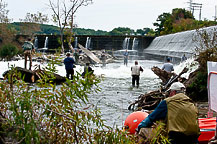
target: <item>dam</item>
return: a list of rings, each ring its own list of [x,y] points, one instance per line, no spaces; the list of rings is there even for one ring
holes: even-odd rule
[[[196,30],[187,31],[171,34],[165,35],[157,37],[149,36],[139,36],[135,35],[117,36],[83,35],[75,35],[72,45],[75,48],[77,48],[78,43],[91,50],[104,50],[108,52],[112,52],[115,51],[128,49],[129,50],[137,51],[138,55],[143,57],[145,59],[152,59],[165,60],[166,57],[171,57],[174,61],[179,61],[184,53],[187,58],[194,56],[195,51],[196,47],[200,45],[196,40],[198,35]],[[36,35],[37,39],[38,45],[37,43],[38,48],[43,48],[45,44],[46,39],[49,39],[47,44],[47,48],[46,52],[54,52],[58,49],[60,49],[60,43],[58,42],[60,37],[59,35]],[[206,31],[210,34],[214,34],[214,28],[216,31],[217,26],[212,26],[201,29]],[[64,42],[65,52],[70,50],[67,42]],[[22,35],[17,35],[17,41],[21,37],[27,37]],[[63,38],[66,39],[66,37]]]
[[[186,31],[173,34],[166,35],[160,36],[155,38],[147,48],[143,50],[143,51],[147,58],[150,58],[154,56],[158,56],[158,58],[166,59],[164,58],[166,57],[171,57],[175,59],[180,59],[183,55],[184,53],[187,58],[192,57],[195,53],[195,49],[201,45],[200,40],[200,38],[196,30],[189,30],[191,31]],[[212,26],[210,27],[205,28],[198,30],[201,31],[203,30],[206,31],[208,35],[212,36],[217,29],[217,26]]]

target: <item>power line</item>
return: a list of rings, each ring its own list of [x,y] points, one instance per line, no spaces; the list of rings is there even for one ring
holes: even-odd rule
[[[199,10],[199,20],[201,20],[201,16],[202,4],[200,3],[195,3],[191,2],[194,0],[189,0],[188,4],[189,2],[189,7],[190,11],[192,14],[193,15],[195,10]]]

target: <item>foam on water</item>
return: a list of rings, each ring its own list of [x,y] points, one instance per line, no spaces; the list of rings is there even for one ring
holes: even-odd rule
[[[123,62],[121,61],[114,63],[107,64],[106,67],[101,67],[101,65],[91,67],[94,69],[94,74],[99,76],[102,75],[105,77],[98,85],[102,88],[100,92],[89,96],[89,103],[96,105],[98,109],[100,109],[102,114],[102,118],[105,119],[107,124],[111,126],[116,125],[121,128],[122,125],[125,118],[132,112],[127,109],[130,103],[137,99],[139,95],[147,92],[155,90],[159,88],[160,82],[159,78],[151,71],[151,67],[155,66],[162,67],[163,63],[164,62],[160,62],[152,60],[139,60],[139,65],[143,67],[144,71],[140,77],[140,84],[139,88],[131,88],[131,68],[134,64],[134,61],[129,61],[128,66],[124,66]],[[24,60],[20,60],[18,61],[0,62],[1,69],[0,70],[0,77],[4,77],[2,75],[4,71],[8,70],[8,64],[17,66],[22,67],[24,66]],[[179,74],[186,65],[188,68],[193,61],[193,59],[189,59],[184,62],[174,66],[175,73]],[[56,68],[61,76],[65,76],[66,74],[64,64],[56,66]],[[83,66],[76,65],[75,72],[83,72]],[[46,64],[42,64],[38,62],[33,62],[33,66],[38,63],[42,67],[46,66]],[[192,68],[193,71],[196,68]],[[188,73],[186,76],[190,75]]]
[[[184,73],[181,77],[183,77],[187,79],[188,79],[188,78],[190,74],[191,73],[195,71],[199,66],[198,62],[194,61],[196,59],[192,58],[187,59],[186,61],[182,62],[179,64],[174,66],[174,71],[177,75],[178,74],[186,67],[189,69],[188,72]]]
[[[104,77],[113,78],[130,78],[131,76],[131,66],[135,65],[134,64],[134,61],[129,61],[128,66],[124,66],[123,63],[117,63],[107,64],[106,67],[94,67],[94,74],[99,75],[103,75]],[[142,66],[144,71],[142,72],[140,76],[142,77],[149,78],[157,78],[157,76],[152,72],[150,68],[152,68],[147,64],[154,63],[153,61],[151,62],[152,61],[142,60],[144,61],[139,61],[139,65]],[[157,63],[155,60],[155,64]]]

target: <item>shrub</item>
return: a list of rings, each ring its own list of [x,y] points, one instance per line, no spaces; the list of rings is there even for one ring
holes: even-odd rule
[[[12,137],[14,143],[78,143],[76,144],[85,143],[103,143],[124,144],[129,144],[134,143],[133,139],[129,139],[126,133],[116,128],[116,129],[105,125],[99,110],[93,105],[88,103],[88,97],[95,92],[99,92],[101,88],[97,87],[100,80],[95,77],[88,79],[82,79],[80,74],[75,75],[73,81],[68,80],[61,85],[57,85],[51,82],[54,80],[52,78],[53,72],[56,72],[55,64],[59,64],[53,61],[44,68],[48,73],[44,75],[41,75],[41,79],[34,85],[30,85],[21,81],[21,77],[12,66],[11,74],[9,81],[14,82],[9,84],[4,81],[0,81],[0,121],[2,125],[0,125],[0,132],[1,140],[5,141]],[[49,75],[49,77],[45,76]]]
[[[212,61],[217,62],[217,28],[215,27],[213,27],[209,29],[203,28],[205,29],[198,29],[195,35],[193,40],[197,43],[196,47],[195,52],[196,61],[199,63],[199,67],[197,71],[193,81],[192,82],[186,90],[187,95],[196,101],[207,101],[208,97],[207,86],[207,79],[208,75],[207,68],[207,61]]]
[[[11,44],[7,44],[3,45],[0,49],[0,57],[5,59],[5,57],[8,61],[9,60],[18,53],[18,51],[17,47]]]

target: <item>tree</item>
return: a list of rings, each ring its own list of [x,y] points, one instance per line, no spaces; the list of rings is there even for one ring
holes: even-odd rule
[[[191,12],[181,8],[176,8],[172,10],[172,17],[173,21],[175,21],[183,19],[193,19],[194,20],[195,19],[192,13]]]
[[[74,34],[74,30],[73,30],[75,26],[74,23],[74,16],[78,9],[83,6],[88,6],[86,5],[92,4],[92,0],[70,0],[71,4],[72,4],[71,7],[72,9],[70,17],[71,18],[70,23],[70,31],[71,31],[68,44],[70,45],[68,46],[72,49],[73,48],[71,44],[72,40],[72,35]]]
[[[130,35],[135,32],[134,31],[134,30],[131,29],[126,27],[117,27],[119,28],[114,28],[113,30],[108,33],[111,35]]]
[[[217,38],[217,30],[214,26],[213,28],[207,29],[205,28],[201,29],[197,29],[193,39],[197,44],[195,50],[195,56],[196,60],[199,64],[199,69],[198,67],[197,73],[193,74],[195,77],[188,88],[186,90],[187,95],[193,99],[205,101],[207,101],[207,76],[208,78],[207,62],[210,61],[217,62],[217,42],[216,44]]]
[[[56,65],[61,63],[52,59],[44,69],[40,70],[44,73],[39,74],[41,78],[33,87],[22,81],[22,77],[20,73],[18,73],[16,68],[12,67],[10,71],[8,72],[6,77],[9,78],[10,84],[5,81],[0,81],[0,103],[1,101],[0,117],[1,123],[0,128],[2,132],[0,142],[3,143],[10,143],[7,141],[13,139],[13,143],[32,143],[36,144],[43,143],[41,144],[52,143],[64,143],[79,144],[83,143],[94,144],[108,143],[117,144],[131,144],[135,143],[134,138],[136,136],[128,136],[127,133],[117,128],[114,128],[107,126],[101,116],[101,112],[95,105],[91,104],[88,100],[90,96],[101,90],[98,85],[100,81],[97,77],[91,76],[84,79],[77,73],[74,77],[73,82],[68,80],[64,83],[58,86],[52,83],[54,79],[54,72],[56,72]]]
[[[68,1],[60,0],[53,0],[56,1],[56,4],[53,3],[52,0],[49,0],[49,5],[54,14],[53,15],[53,20],[59,27],[60,32],[61,50],[63,54],[64,52],[64,47],[63,43],[64,43],[63,37],[65,28],[68,27],[69,27],[70,31],[73,32],[74,24],[74,16],[78,9],[82,6],[86,6],[92,3],[92,0],[66,0]],[[72,33],[70,36],[69,43],[70,47],[72,47],[71,44]]]
[[[156,31],[156,35],[160,35],[161,31],[164,31],[165,27],[163,26],[165,26],[165,22],[169,19],[171,18],[171,14],[169,13],[164,13],[160,15],[159,15],[157,19],[157,22],[153,23],[153,25],[157,27],[155,30]]]
[[[18,51],[17,47],[11,44],[5,44],[7,45],[3,45],[0,50],[0,57],[3,58],[7,58],[5,59],[9,60],[14,56],[16,55]]]
[[[8,15],[9,10],[5,9],[7,8],[7,3],[3,2],[3,0],[0,0],[0,39],[2,43],[7,43],[12,42],[13,36],[14,38],[15,29],[9,28],[8,26],[9,21],[10,23],[10,18],[9,20]]]
[[[9,22],[8,15],[9,10],[6,9],[7,5],[8,4],[2,1],[4,0],[0,0],[0,23],[8,23]]]
[[[194,20],[194,17],[191,12],[181,8],[176,8],[172,10],[172,14],[168,13],[164,13],[159,16],[158,15],[157,22],[153,24],[153,25],[157,27],[156,30],[156,34],[159,35],[163,35],[172,33],[176,33],[177,32],[174,28],[174,24],[180,23],[180,21],[184,22],[183,19],[185,20],[188,19]],[[185,28],[180,28],[180,26],[179,25],[179,29],[187,29]],[[177,30],[177,25],[176,28]],[[188,21],[189,23],[189,20]]]
[[[43,13],[37,12],[37,14],[35,14],[27,13],[25,19],[20,19],[21,23],[22,21],[20,28],[20,32],[25,35],[28,35],[33,36],[34,33],[38,31],[40,31],[40,24],[46,23],[50,20],[48,20],[48,16],[46,15],[41,14]]]
[[[142,35],[146,35],[153,29],[148,28],[144,28],[142,29],[138,29],[136,30],[136,34]]]

